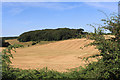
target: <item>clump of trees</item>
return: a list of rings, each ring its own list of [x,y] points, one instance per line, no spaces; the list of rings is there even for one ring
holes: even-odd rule
[[[11,44],[9,42],[5,42],[5,40],[13,39],[17,39],[19,37],[0,37],[0,47],[7,47]]]
[[[75,29],[63,28],[60,28],[56,29],[49,29],[39,30],[26,32],[22,34],[18,37],[18,40],[21,42],[36,41],[55,41],[68,39],[72,38],[81,37],[81,35],[84,35],[88,33],[86,32],[82,32],[85,30],[83,29]]]
[[[6,43],[4,39],[0,38],[0,47],[7,47],[11,44],[7,42]]]

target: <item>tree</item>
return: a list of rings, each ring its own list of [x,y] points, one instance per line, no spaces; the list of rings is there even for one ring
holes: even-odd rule
[[[114,15],[115,16],[112,16],[108,19],[102,19],[102,21],[104,21],[105,26],[104,24],[103,28],[109,30],[111,32],[115,35],[115,39],[119,42],[120,45],[120,24],[119,17]]]
[[[55,41],[68,39],[77,37],[79,35],[83,35],[84,33],[84,31],[83,33],[84,29],[79,28],[81,29],[75,29],[63,28],[59,28],[57,29],[51,29],[39,30],[26,32],[22,34],[18,37],[18,39],[20,42],[35,41],[42,41],[40,40],[47,41]]]

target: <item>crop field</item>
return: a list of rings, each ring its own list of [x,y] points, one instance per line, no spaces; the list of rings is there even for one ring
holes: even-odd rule
[[[53,43],[50,43],[42,45],[36,45],[28,47],[23,48],[19,48],[15,50],[18,52],[14,53],[13,52],[13,57],[15,58],[11,59],[13,63],[12,62],[13,67],[15,67],[23,69],[40,69],[44,67],[48,67],[48,69],[51,69],[62,72],[67,71],[66,69],[70,69],[75,68],[80,66],[84,66],[86,63],[83,61],[82,60],[83,57],[87,57],[94,54],[98,54],[99,53],[97,49],[95,49],[95,46],[89,46],[82,49],[79,48],[82,47],[86,45],[91,42],[93,42],[92,40],[82,39],[68,39],[70,40],[57,41]],[[93,60],[95,60],[94,58]]]

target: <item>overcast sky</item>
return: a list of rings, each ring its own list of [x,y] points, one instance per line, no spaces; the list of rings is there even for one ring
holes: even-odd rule
[[[7,2],[9,3],[5,2],[2,5],[2,35],[5,36],[18,36],[24,32],[32,30],[44,29],[53,28],[51,29],[60,28],[65,28],[63,27],[72,28],[82,28],[86,31],[90,31],[89,32],[93,31],[93,28],[85,24],[92,24],[96,23],[98,24],[102,24],[101,19],[106,18],[106,17],[101,11],[105,12],[108,16],[113,12],[118,13],[118,3],[116,2]]]

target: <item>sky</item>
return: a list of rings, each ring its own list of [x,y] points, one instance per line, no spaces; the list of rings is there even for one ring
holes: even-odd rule
[[[87,25],[88,24],[103,24],[103,22],[101,22],[101,19],[105,19],[106,17],[104,13],[106,13],[108,16],[113,13],[118,13],[118,3],[116,2],[3,2],[2,5],[2,36],[6,37],[13,36],[18,36],[23,33],[28,31],[35,30],[47,29],[66,28],[71,28],[77,29],[82,28],[86,31],[91,32],[94,30],[93,28]],[[96,27],[98,27],[97,25]]]

